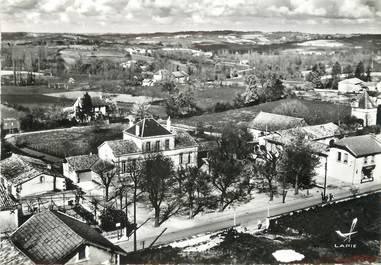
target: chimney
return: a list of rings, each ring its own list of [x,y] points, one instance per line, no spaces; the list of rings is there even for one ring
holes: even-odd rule
[[[134,123],[132,119],[131,117],[129,120],[129,127],[131,127],[135,124]]]
[[[135,135],[138,136],[139,136],[140,128],[141,127],[137,124],[134,126],[136,127],[135,131]]]
[[[166,122],[166,128],[170,133],[171,131],[171,120],[169,115],[168,118]]]

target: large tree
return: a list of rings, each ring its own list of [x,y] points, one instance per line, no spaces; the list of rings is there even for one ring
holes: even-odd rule
[[[104,188],[105,194],[104,196],[106,203],[109,199],[109,189],[111,184],[116,177],[117,176],[116,172],[114,168],[114,165],[109,162],[101,160],[98,160],[92,167],[92,171],[93,171],[99,175],[99,179]]]
[[[157,227],[171,216],[178,208],[178,202],[172,197],[172,190],[176,182],[174,175],[173,163],[171,158],[165,157],[160,153],[148,156],[143,163],[143,172],[141,186],[142,190],[148,195],[148,199],[155,212],[155,227]]]
[[[258,150],[255,155],[255,159],[254,159],[252,164],[253,170],[253,175],[256,180],[262,182],[262,184],[260,188],[269,193],[270,202],[273,200],[274,194],[276,191],[276,183],[278,175],[279,170],[279,166],[281,158],[281,152],[275,152],[268,150],[264,147]]]
[[[318,157],[315,151],[307,141],[304,134],[300,133],[293,139],[287,144],[284,147],[281,164],[281,170],[282,174],[285,174],[285,180],[289,183],[293,185],[295,189],[295,194],[298,194],[299,187],[305,188],[309,188],[314,182],[313,178],[316,176],[315,170],[320,162]]]
[[[133,160],[128,162],[126,166],[127,179],[128,179],[130,184],[133,191],[133,210],[134,226],[137,227],[137,219],[136,221],[137,210],[138,190],[141,186],[143,179],[143,173],[144,175],[143,166],[143,161],[139,160]],[[136,241],[136,228],[134,231],[134,250],[135,252],[137,248]]]
[[[355,77],[360,79],[364,79],[365,77],[365,69],[364,65],[362,61],[360,61],[357,65],[355,71]]]
[[[242,185],[245,181],[242,175],[244,172],[244,166],[246,162],[250,157],[251,153],[251,149],[249,143],[252,139],[252,135],[248,132],[247,128],[240,128],[230,124],[223,129],[222,136],[217,142],[217,147],[209,153],[208,161],[211,175],[211,182],[213,186],[219,193],[219,201],[220,209],[223,210],[233,202],[244,197],[243,189]]]
[[[190,219],[197,215],[201,211],[206,207],[207,207],[210,202],[211,197],[210,176],[203,171],[197,167],[188,167],[179,169],[177,173],[177,178],[179,183],[180,193],[183,200],[184,204],[189,210],[189,217]]]
[[[88,117],[92,117],[93,113],[93,106],[91,96],[86,92],[83,97],[83,99],[81,111],[83,115],[87,115]]]

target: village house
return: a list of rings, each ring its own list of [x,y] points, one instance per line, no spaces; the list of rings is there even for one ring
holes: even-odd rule
[[[102,117],[107,117],[109,114],[109,104],[106,99],[99,97],[91,97],[92,109],[93,117],[96,119]],[[70,118],[74,118],[79,119],[80,115],[81,110],[82,111],[83,107],[84,97],[78,97],[75,101],[72,106],[64,108],[63,111],[68,113],[68,117]],[[87,117],[88,120],[92,117]]]
[[[366,89],[366,88],[363,81],[357,78],[351,78],[349,79],[345,79],[341,81],[338,82],[338,93],[341,94],[354,93],[358,93],[364,89]]]
[[[253,140],[258,141],[260,137],[270,134],[277,131],[284,130],[307,125],[303,118],[299,118],[277,114],[269,113],[261,111],[250,123],[249,121],[248,128],[249,132],[253,135]]]
[[[173,76],[175,82],[180,84],[184,84],[188,82],[189,80],[189,76],[186,72],[182,71],[174,71],[176,72],[172,72],[172,76]]]
[[[16,198],[22,198],[26,196],[38,195],[42,194],[66,189],[66,178],[55,169],[51,167],[51,165],[46,163],[39,159],[16,154],[12,154],[10,157],[0,161],[0,184],[6,187],[7,192]]]
[[[153,79],[152,79],[154,83],[156,82],[167,81],[171,80],[172,76],[171,78],[171,74],[168,70],[162,69],[160,70],[159,70],[155,73],[153,75]]]
[[[124,256],[127,254],[121,248],[113,244],[101,235],[98,231],[87,224],[64,213],[57,211],[49,210],[35,214],[18,228],[10,237],[10,241],[17,249],[21,253],[34,264],[120,264],[120,256]]]
[[[376,125],[377,121],[377,104],[373,102],[366,90],[364,90],[360,98],[356,101],[351,104],[351,115],[359,119],[363,119],[363,126],[372,126]]]
[[[1,129],[4,134],[11,134],[20,132],[20,125],[19,121],[15,118],[3,118],[1,124]]]
[[[115,165],[120,169],[120,173],[125,173],[127,165],[131,161],[142,158],[149,154],[160,152],[165,156],[170,157],[172,160],[175,168],[197,165],[197,160],[198,146],[195,140],[186,132],[182,130],[172,128],[170,119],[168,119],[165,127],[152,118],[146,118],[134,124],[132,122],[129,127],[123,131],[123,140],[106,141],[98,147],[98,155],[100,159],[112,162]]]
[[[332,143],[329,153],[328,160],[328,179],[333,178],[339,179],[340,181],[354,185],[360,185],[363,183],[374,181],[381,181],[381,147],[380,134],[377,139],[377,136],[369,134],[371,135],[365,135],[349,137],[346,137]]]

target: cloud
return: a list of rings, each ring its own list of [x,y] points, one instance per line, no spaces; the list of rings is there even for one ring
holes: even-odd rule
[[[47,27],[50,22],[54,23],[60,21],[68,26],[78,24],[87,24],[102,22],[106,28],[108,23],[122,25],[127,24],[133,29],[132,21],[136,28],[143,28],[147,31],[156,31],[155,27],[159,25],[169,28],[187,28],[191,25],[197,25],[198,29],[216,27],[221,28],[229,28],[235,25],[249,28],[253,26],[266,28],[267,24],[259,22],[267,19],[274,24],[279,23],[279,28],[284,28],[283,22],[288,21],[297,24],[315,25],[324,20],[334,24],[336,28],[341,25],[347,25],[349,20],[354,23],[359,22],[363,24],[372,23],[376,25],[381,24],[381,0],[254,0],[132,0],[3,0],[2,8],[0,12],[4,14],[5,27],[20,28],[27,27],[28,21],[34,19],[35,24],[41,21],[41,28]]]

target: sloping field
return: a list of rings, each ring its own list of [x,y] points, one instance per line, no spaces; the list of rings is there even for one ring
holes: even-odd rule
[[[278,101],[270,102],[248,107],[216,113],[205,114],[188,118],[174,120],[175,123],[186,124],[186,125],[197,126],[199,123],[213,131],[220,131],[227,123],[246,123],[252,120],[261,111],[272,113],[274,109],[282,103],[296,99],[284,99]],[[309,113],[304,117],[310,125],[319,124],[330,122],[337,122],[340,117],[342,118],[347,115],[350,115],[351,110],[349,106],[338,105],[331,103],[317,101],[297,100],[302,103],[309,109]]]

